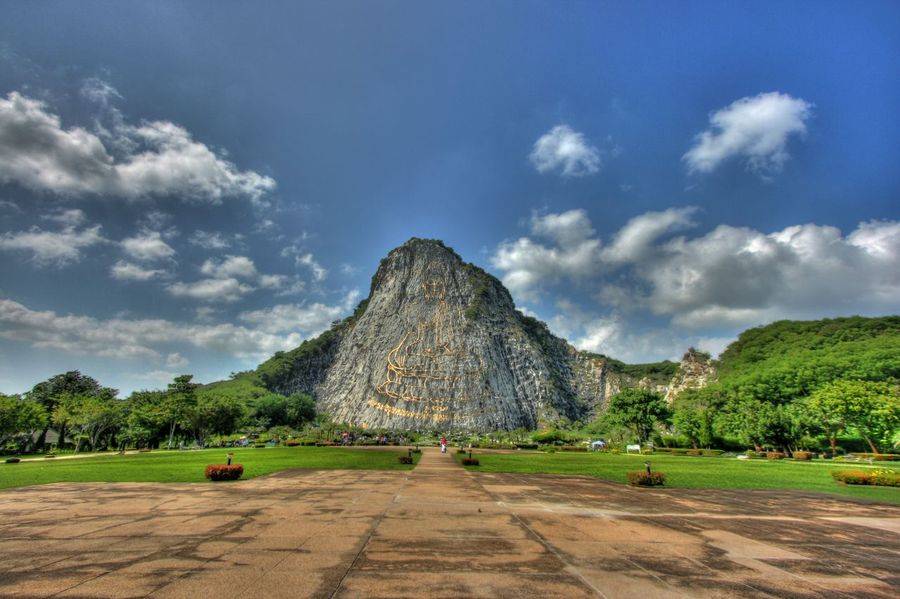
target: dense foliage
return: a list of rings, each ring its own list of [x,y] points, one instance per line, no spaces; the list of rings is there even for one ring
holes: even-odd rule
[[[0,395],[0,450],[24,453],[48,449],[47,434],[52,429],[56,434],[55,449],[90,450],[186,446],[205,446],[210,439],[234,435],[234,442],[247,438],[259,439],[261,434],[288,437],[316,420],[315,403],[309,395],[295,394],[287,397],[269,392],[256,384],[248,374],[240,373],[230,381],[203,387],[193,382],[191,375],[177,375],[165,390],[136,391],[126,399],[118,399],[116,390],[104,387],[91,377],[73,371],[58,375],[38,384],[23,396]]]
[[[702,389],[681,392],[674,405],[673,429],[693,446],[738,445],[778,449],[789,452],[799,449],[820,449],[820,439],[826,439],[832,453],[840,450],[838,437],[859,437],[874,452],[892,447],[900,422],[900,395],[897,388],[900,375],[900,317],[880,318],[855,317],[804,322],[782,321],[746,331],[724,351],[718,363],[719,381]]]

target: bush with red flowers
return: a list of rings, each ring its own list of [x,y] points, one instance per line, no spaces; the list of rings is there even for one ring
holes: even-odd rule
[[[627,475],[628,484],[634,486],[662,486],[665,482],[665,477],[664,473],[656,471],[652,472],[640,471],[629,471]]]
[[[206,467],[205,472],[205,477],[213,481],[218,481],[237,480],[243,475],[243,466],[240,464],[211,464]]]

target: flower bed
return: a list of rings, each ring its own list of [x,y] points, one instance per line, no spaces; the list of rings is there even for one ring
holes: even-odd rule
[[[402,464],[410,465],[413,464],[413,459],[411,456],[405,455],[400,455],[402,456],[398,456],[398,461]]]
[[[900,474],[894,471],[884,470],[842,470],[830,472],[832,476],[836,481],[851,485],[866,485],[881,486],[900,487]]]
[[[781,452],[775,451],[770,451],[765,454],[767,460],[780,460],[785,458],[785,454]]]
[[[240,464],[213,464],[206,466],[205,477],[213,481],[237,480],[243,475],[243,466]]]
[[[870,459],[878,461],[896,461],[900,460],[900,454],[893,454],[871,453],[859,453],[855,452],[850,454],[855,457],[861,459]]]
[[[795,451],[793,454],[793,460],[808,461],[812,460],[813,454],[812,452],[804,451]]]
[[[661,472],[631,471],[627,473],[628,484],[634,486],[662,486],[665,482],[665,474]]]

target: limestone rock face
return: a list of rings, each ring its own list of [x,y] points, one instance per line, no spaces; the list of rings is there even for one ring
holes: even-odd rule
[[[464,263],[453,251],[437,241],[413,239],[389,254],[375,274],[365,311],[344,331],[333,362],[315,392],[319,409],[330,414],[336,421],[371,427],[414,429],[443,429],[490,430],[535,427],[541,419],[553,420],[562,415],[574,418],[584,413],[569,382],[570,346],[516,311],[511,297],[500,282],[476,267]]]
[[[673,403],[678,394],[685,389],[694,389],[702,387],[713,381],[716,376],[716,368],[709,355],[703,352],[690,348],[684,355],[674,376],[665,392],[665,399],[669,404]]]
[[[543,323],[516,310],[510,294],[497,279],[472,264],[468,264],[440,241],[414,238],[388,254],[373,277],[370,294],[353,315],[290,352],[278,354],[257,370],[270,390],[284,394],[301,391],[315,396],[318,411],[329,414],[335,421],[372,428],[483,431],[534,428],[566,419],[584,421],[605,410],[611,396],[627,387],[643,387],[669,395],[669,381],[679,389],[706,381],[699,353],[677,367],[672,361],[631,366],[605,356],[579,351],[551,333]]]

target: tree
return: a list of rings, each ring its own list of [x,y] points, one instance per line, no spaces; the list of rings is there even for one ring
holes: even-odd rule
[[[677,432],[687,437],[693,448],[704,447],[710,447],[714,439],[714,421],[716,413],[716,405],[711,399],[711,394],[702,390],[686,389],[680,393],[674,404],[673,424]]]
[[[173,382],[169,384],[162,409],[169,426],[168,448],[172,446],[176,426],[188,424],[190,415],[196,404],[195,390],[199,385],[192,382],[193,375],[182,375],[174,377]]]
[[[198,442],[202,443],[206,435],[211,433],[225,435],[233,433],[246,415],[246,410],[242,402],[232,397],[205,396],[198,399],[196,407],[193,409],[190,417],[192,429]]]
[[[301,428],[305,424],[314,420],[316,416],[315,400],[310,395],[302,393],[294,393],[287,398],[286,409],[287,425],[297,429]]]
[[[117,390],[101,386],[98,381],[77,371],[71,371],[51,377],[45,381],[38,383],[26,394],[26,398],[41,403],[45,409],[46,413],[52,415],[62,400],[76,396],[109,397],[114,397],[118,394]],[[59,435],[60,443],[64,442],[65,436],[65,425],[67,420],[63,419]],[[37,444],[43,446],[47,431],[48,421],[40,436]]]
[[[48,418],[43,405],[35,401],[21,398],[17,396],[0,394],[0,448],[16,437],[24,438],[24,443],[19,444],[26,447],[31,441],[35,433],[47,425]]]
[[[900,403],[897,386],[886,382],[851,380],[837,380],[822,386],[814,392],[803,404],[818,421],[827,434],[833,451],[836,449],[836,439],[839,434],[849,428],[855,428],[869,445],[873,453],[877,453],[876,441],[883,444],[888,442],[900,424]]]
[[[647,440],[658,422],[666,422],[670,416],[670,410],[662,396],[658,393],[649,390],[636,388],[629,388],[621,391],[611,398],[605,416],[609,424],[625,426],[642,442]]]

